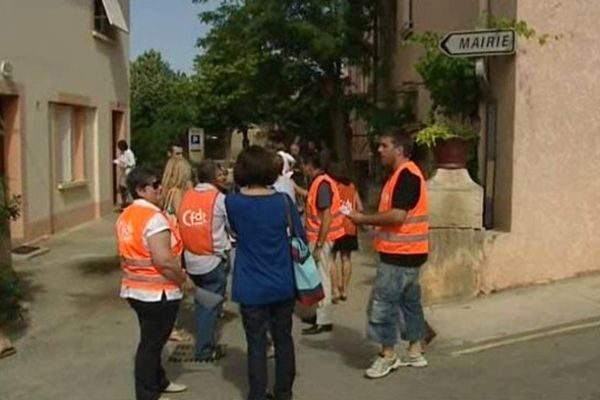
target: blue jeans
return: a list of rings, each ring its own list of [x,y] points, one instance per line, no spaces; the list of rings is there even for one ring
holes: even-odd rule
[[[277,400],[292,400],[292,388],[295,377],[295,353],[292,332],[292,315],[294,310],[295,300],[291,299],[281,302],[254,306],[241,304],[240,309],[247,342],[247,364],[250,389],[247,400],[265,400],[268,382],[267,363],[267,331],[271,333],[275,350],[275,376],[274,395]]]
[[[216,335],[216,326],[222,309],[222,305],[209,309],[203,307],[196,303],[196,319],[197,323],[196,350],[196,357],[200,359],[205,359],[210,357],[216,345],[217,340]],[[190,275],[190,277],[197,286],[221,295],[225,295],[227,280],[227,272],[226,274],[227,261],[223,260],[218,266],[207,274],[199,275]]]
[[[398,333],[402,328],[402,320],[404,320],[404,329],[402,333],[403,339],[411,342],[420,341],[425,338],[425,324],[421,300],[421,290],[419,280],[420,269],[380,263],[378,268],[376,280],[372,292],[368,312],[368,338],[386,347],[392,347],[398,343]]]

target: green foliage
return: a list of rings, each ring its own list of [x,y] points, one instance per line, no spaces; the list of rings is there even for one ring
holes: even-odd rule
[[[415,137],[415,142],[419,145],[424,145],[430,148],[434,147],[438,141],[454,138],[460,138],[464,140],[473,140],[477,138],[477,133],[471,124],[465,121],[448,120],[441,117],[439,117],[437,121],[430,125],[420,130]]]
[[[488,28],[505,29],[513,29],[517,35],[526,39],[537,39],[539,45],[545,45],[550,39],[559,40],[564,36],[560,34],[538,33],[534,28],[530,27],[526,21],[522,20],[517,20],[506,18],[500,18],[484,13],[480,18],[482,26],[487,26]]]
[[[174,142],[181,142],[186,136],[187,130],[196,123],[197,107],[194,102],[195,89],[190,78],[183,74],[174,72],[164,60],[159,52],[151,50],[138,57],[131,65],[132,139],[132,149],[141,163],[160,165],[164,159],[169,145]]]
[[[4,177],[0,176],[0,199],[3,201],[0,201],[0,221],[3,223],[9,220],[16,220],[20,216],[21,210],[21,204],[22,196],[16,195],[7,196],[6,187]]]
[[[413,35],[406,43],[420,45],[424,48],[424,52],[416,62],[415,68],[423,80],[424,85],[429,91],[432,101],[432,114],[440,114],[450,118],[457,117],[463,119],[472,117],[476,114],[480,95],[475,73],[475,63],[473,59],[467,58],[450,58],[441,53],[438,47],[441,36],[430,31],[419,35]]]
[[[252,123],[275,126],[291,133],[315,136],[328,134],[341,135],[338,115],[342,114],[347,119],[348,114],[357,104],[346,89],[348,82],[341,68],[355,65],[366,66],[370,57],[367,35],[372,26],[371,2],[367,0],[348,1],[338,0],[256,0],[244,1],[222,0],[217,10],[200,14],[202,21],[211,24],[212,28],[208,35],[199,41],[204,50],[196,60],[196,80],[200,93],[201,115],[208,116],[214,126],[239,129]]]
[[[21,314],[21,309],[20,302],[23,298],[23,294],[17,277],[13,270],[7,265],[0,264],[0,293],[2,294],[0,297],[0,325],[16,320]]]

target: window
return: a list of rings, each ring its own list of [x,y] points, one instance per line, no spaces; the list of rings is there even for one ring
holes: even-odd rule
[[[413,0],[402,0],[402,6],[403,4],[402,13],[402,17],[401,34],[402,38],[406,39],[412,34],[414,26],[413,13]]]
[[[53,116],[53,132],[56,145],[55,144],[56,175],[58,184],[62,184],[81,181],[85,180],[85,167],[84,163],[85,143],[85,134],[87,125],[87,119],[88,109],[84,107],[58,104],[51,105]]]
[[[116,34],[115,28],[119,29],[125,32],[128,32],[127,24],[118,0],[94,0],[94,32],[102,35],[110,39],[114,38]]]

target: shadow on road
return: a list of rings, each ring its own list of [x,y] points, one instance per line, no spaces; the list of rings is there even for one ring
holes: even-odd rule
[[[120,260],[119,256],[109,256],[103,257],[94,258],[86,260],[78,261],[75,265],[76,269],[80,270],[83,274],[88,275],[107,275],[115,272],[121,270],[120,264]]]
[[[307,347],[322,351],[328,351],[338,353],[341,357],[344,363],[351,368],[361,370],[366,368],[377,351],[376,347],[368,342],[363,333],[353,329],[340,325],[334,325],[334,329],[328,338],[325,337],[316,339],[304,337],[300,340],[300,344]]]

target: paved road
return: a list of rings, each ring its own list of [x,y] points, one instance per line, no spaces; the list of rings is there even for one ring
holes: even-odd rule
[[[51,253],[17,267],[22,278],[31,285],[29,327],[17,339],[18,355],[0,362],[0,400],[132,400],[132,358],[138,335],[135,315],[117,295],[120,274],[112,234],[112,221],[108,220],[67,236],[54,238]],[[296,400],[340,400],[363,399],[392,400],[477,399],[543,400],[600,399],[600,330],[596,329],[524,343],[467,356],[449,357],[433,346],[428,355],[431,366],[423,370],[401,370],[382,380],[368,381],[361,376],[376,351],[364,338],[365,304],[375,271],[373,264],[363,263],[356,268],[350,300],[335,307],[335,331],[320,338],[304,338],[299,335],[301,326],[298,321],[294,326],[298,363]],[[230,318],[224,326],[222,340],[230,345],[229,355],[219,366],[168,364],[170,376],[190,386],[190,392],[171,397],[182,400],[241,400],[246,390],[245,345],[241,323],[233,304],[228,304]],[[477,321],[467,320],[464,324],[484,324],[485,320]]]

